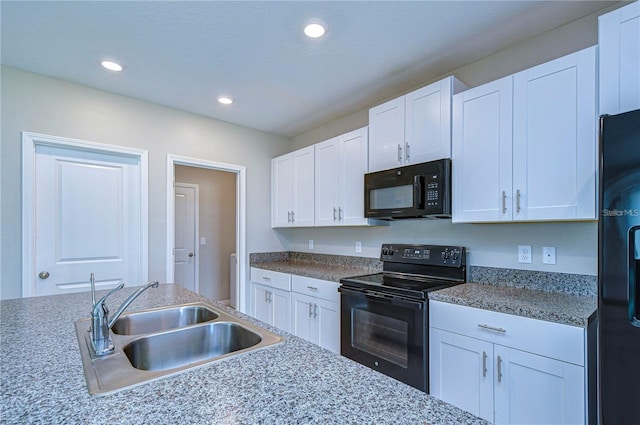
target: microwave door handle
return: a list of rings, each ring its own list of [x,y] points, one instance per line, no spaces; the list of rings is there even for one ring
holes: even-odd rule
[[[413,195],[414,193],[414,204],[415,208],[420,209],[424,209],[424,176],[417,175],[414,176],[414,180],[413,184],[414,188]]]

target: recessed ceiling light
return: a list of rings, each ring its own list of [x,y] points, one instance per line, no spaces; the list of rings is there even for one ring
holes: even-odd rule
[[[102,66],[107,69],[112,71],[119,72],[123,70],[123,67],[119,64],[115,62],[106,60],[103,60],[101,63]]]
[[[217,99],[219,103],[226,105],[229,105],[233,103],[233,99],[227,96],[219,96]]]
[[[314,18],[309,20],[305,23],[304,30],[305,35],[311,38],[317,38],[322,37],[325,33],[327,28],[327,24],[322,19]]]

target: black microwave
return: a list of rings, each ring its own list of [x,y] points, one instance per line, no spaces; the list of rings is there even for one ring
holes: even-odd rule
[[[364,179],[365,217],[386,220],[409,218],[451,218],[451,159],[442,159],[365,174]]]

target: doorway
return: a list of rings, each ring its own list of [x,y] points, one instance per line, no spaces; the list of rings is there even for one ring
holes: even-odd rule
[[[199,188],[198,226],[194,236],[195,244],[192,251],[194,262],[197,266],[196,292],[215,301],[227,302],[233,293],[238,293],[236,309],[245,312],[245,290],[240,283],[244,281],[246,260],[245,247],[245,167],[235,165],[173,155],[167,156],[167,259],[167,281],[181,284],[176,279],[178,275],[176,250],[178,241],[176,193],[176,189],[181,183],[197,184]],[[237,264],[230,263],[232,253],[236,253]]]

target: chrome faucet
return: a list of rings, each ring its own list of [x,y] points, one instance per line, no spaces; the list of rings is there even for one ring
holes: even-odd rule
[[[124,287],[124,283],[120,283],[119,285],[104,296],[96,303],[95,298],[95,277],[93,272],[90,277],[92,296],[92,313],[91,311],[92,324],[90,329],[92,346],[95,355],[99,356],[107,354],[114,350],[114,346],[110,336],[110,329],[127,307],[143,292],[151,287],[158,288],[159,281],[151,281],[141,287],[124,301],[116,311],[111,319],[109,319],[109,311],[105,303],[106,299],[111,295]]]

